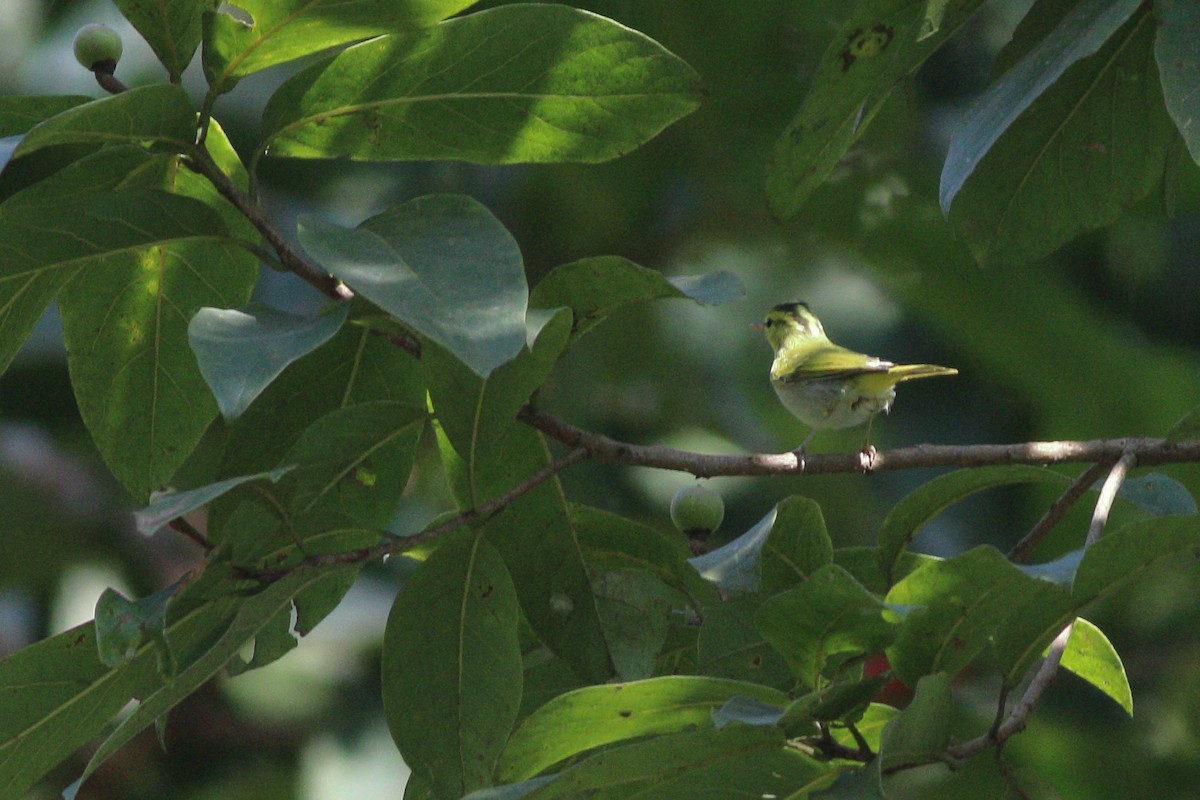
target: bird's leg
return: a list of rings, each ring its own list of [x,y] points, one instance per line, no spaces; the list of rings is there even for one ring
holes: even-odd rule
[[[868,419],[868,423],[866,435],[863,446],[860,452],[860,469],[865,473],[872,471],[874,460],[877,454],[876,448],[870,444],[870,435],[873,423],[874,413]]]
[[[798,446],[791,451],[796,457],[799,471],[804,471],[805,461],[806,446],[808,442],[817,431],[813,427]]]

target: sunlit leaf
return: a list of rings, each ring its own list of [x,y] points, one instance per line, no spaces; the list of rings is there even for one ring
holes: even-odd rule
[[[1112,699],[1132,717],[1133,711],[1133,697],[1124,666],[1117,652],[1103,632],[1092,623],[1082,617],[1075,620],[1068,642],[1062,656],[1061,666],[1094,686]]]
[[[6,137],[25,133],[39,123],[75,107],[93,101],[91,97],[71,95],[23,96],[8,95],[0,97],[0,137]]]
[[[412,35],[379,37],[308,67],[285,83],[270,100],[263,117],[265,146],[270,155],[315,158],[347,157],[365,160],[455,159],[482,163],[602,161],[626,154],[699,105],[698,77],[685,63],[644,35],[590,12],[558,5],[523,4],[503,6],[451,20]]]

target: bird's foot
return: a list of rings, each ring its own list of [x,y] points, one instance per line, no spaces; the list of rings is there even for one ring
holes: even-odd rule
[[[803,472],[805,468],[805,458],[806,452],[805,448],[806,442],[804,442],[790,452],[796,457],[796,468],[798,472]]]
[[[865,444],[859,453],[859,468],[865,474],[872,472],[874,467],[874,462],[877,455],[877,450],[873,445]]]

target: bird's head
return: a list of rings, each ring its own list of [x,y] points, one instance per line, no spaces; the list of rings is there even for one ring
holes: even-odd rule
[[[822,324],[803,302],[791,302],[778,305],[771,309],[760,326],[772,348],[777,351],[783,346],[826,337]]]

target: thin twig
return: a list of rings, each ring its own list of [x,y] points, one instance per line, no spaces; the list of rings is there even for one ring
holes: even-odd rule
[[[1003,723],[980,736],[948,748],[948,754],[957,759],[964,759],[976,755],[990,747],[1001,745],[1012,736],[1024,729],[1036,704],[1057,673],[1074,625],[1074,620],[1058,634],[1030,683]],[[1126,451],[1113,466],[1102,488],[1094,510],[1084,547],[1089,547],[1100,538],[1120,487],[1129,471],[1138,461],[1133,451]]]
[[[526,493],[565,469],[585,459],[588,455],[583,449],[575,449],[535,473],[505,493],[465,511],[450,519],[410,536],[395,536],[388,541],[372,547],[340,552],[307,556],[295,564],[283,569],[262,570],[244,570],[245,576],[268,582],[277,580],[296,568],[303,566],[325,566],[339,564],[362,563],[387,556],[405,552],[448,533],[460,527],[486,519],[505,508]]]
[[[1096,463],[1079,475],[1072,483],[1050,506],[1042,517],[1026,535],[1012,547],[1007,555],[1008,560],[1014,563],[1026,563],[1034,551],[1053,527],[1057,524],[1066,513],[1094,484],[1101,476],[1111,468],[1113,461],[1105,460]]]
[[[860,453],[805,454],[803,461],[794,453],[731,455],[708,454],[655,445],[641,445],[615,440],[603,435],[582,429],[527,405],[518,414],[519,419],[567,446],[584,448],[592,459],[602,463],[650,467],[691,473],[699,477],[759,475],[862,473]],[[871,464],[873,472],[939,467],[976,467],[1013,464],[1044,465],[1079,463],[1113,462],[1129,451],[1142,466],[1200,461],[1200,440],[1171,442],[1158,438],[1119,438],[1082,441],[1035,442],[1004,445],[919,445],[877,452]]]
[[[343,300],[353,298],[353,292],[334,276],[326,272],[290,244],[254,199],[237,187],[229,177],[224,174],[204,147],[195,147],[186,163],[192,169],[206,177],[223,197],[238,209],[263,236],[279,256],[280,262],[289,270],[334,300]]]

